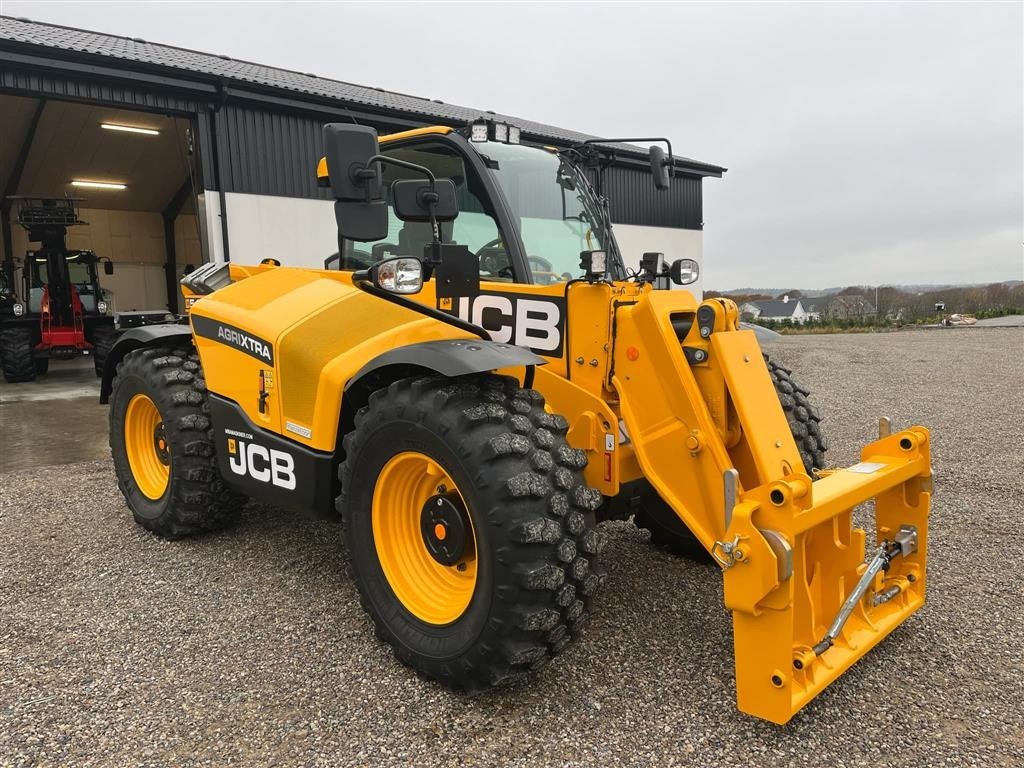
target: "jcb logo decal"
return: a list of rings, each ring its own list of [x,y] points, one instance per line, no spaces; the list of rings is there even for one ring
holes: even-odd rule
[[[537,298],[515,293],[486,292],[474,297],[459,297],[445,307],[444,300],[439,301],[439,308],[483,328],[494,341],[524,347],[540,355],[558,357],[562,356],[564,321],[564,300],[559,297]]]
[[[294,457],[285,452],[266,448],[255,443],[228,438],[229,466],[236,475],[247,476],[260,482],[269,483],[287,490],[294,490],[296,486]]]

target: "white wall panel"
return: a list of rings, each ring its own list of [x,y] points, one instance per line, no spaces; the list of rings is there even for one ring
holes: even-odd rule
[[[332,202],[328,201],[235,193],[226,193],[229,246],[231,261],[241,264],[254,264],[265,258],[276,258],[282,265],[314,268],[322,268],[325,259],[337,251],[337,232]],[[207,199],[216,199],[216,193],[207,193]]]
[[[698,299],[702,299],[703,273],[703,256],[702,252],[703,232],[698,230],[615,224],[613,229],[627,268],[638,269],[643,252],[663,252],[667,262],[682,258],[694,259],[701,267],[701,275],[697,282],[687,287]]]

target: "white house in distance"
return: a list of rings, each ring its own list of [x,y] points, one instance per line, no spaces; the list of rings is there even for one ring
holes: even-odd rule
[[[818,318],[818,313],[807,311],[799,298],[791,299],[787,294],[780,299],[749,301],[740,306],[740,314],[752,316],[755,320],[774,321],[789,320],[794,323],[802,323],[809,320]]]

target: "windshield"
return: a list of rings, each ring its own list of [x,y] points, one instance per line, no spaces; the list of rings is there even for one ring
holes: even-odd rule
[[[530,269],[537,283],[559,282],[582,276],[580,252],[586,250],[608,250],[610,255],[616,253],[614,242],[606,236],[605,216],[600,203],[586,179],[575,165],[552,151],[525,146],[488,142],[473,145],[484,157],[491,174],[504,193],[521,233]]]

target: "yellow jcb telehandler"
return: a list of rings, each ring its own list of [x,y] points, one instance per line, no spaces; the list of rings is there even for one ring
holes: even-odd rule
[[[586,177],[605,149],[593,142],[563,150],[518,144],[518,130],[480,120],[466,128],[430,127],[382,137],[364,126],[328,124],[318,178],[333,191],[340,247],[322,270],[209,263],[184,278],[188,321],[128,331],[108,355],[100,397],[110,405],[110,443],[119,485],[139,525],[171,539],[221,527],[235,519],[247,496],[311,515],[340,517],[354,578],[367,614],[401,660],[452,689],[476,692],[543,666],[579,634],[603,580],[601,520],[634,516],[656,542],[684,555],[713,559],[724,571],[725,603],[733,615],[738,707],[745,712],[782,724],[924,603],[931,473],[929,432],[918,426],[891,433],[886,423],[855,466],[823,471],[825,443],[817,412],[788,370],[766,359],[754,331],[740,328],[735,303],[669,288],[695,282],[698,264],[645,253],[639,271],[627,273],[613,235],[607,205]],[[656,143],[650,151],[653,182],[661,189],[671,184],[672,156]],[[873,501],[875,535],[852,526],[851,509]]]

